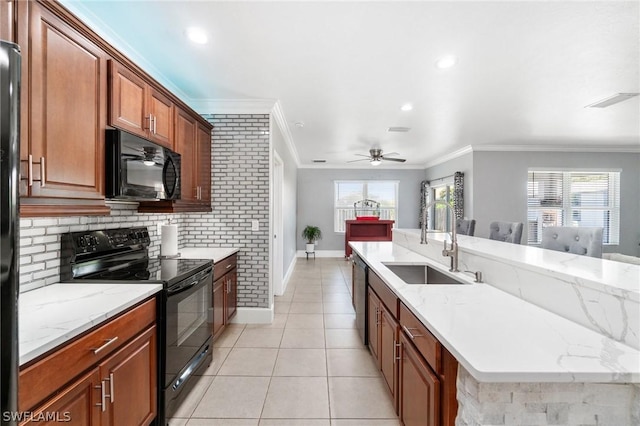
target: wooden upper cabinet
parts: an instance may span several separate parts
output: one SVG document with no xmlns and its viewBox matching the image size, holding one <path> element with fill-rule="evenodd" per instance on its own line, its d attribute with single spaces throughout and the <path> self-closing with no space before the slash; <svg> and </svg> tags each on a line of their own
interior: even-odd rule
<svg viewBox="0 0 640 426">
<path fill-rule="evenodd" d="M 0 40 L 10 41 L 14 41 L 13 9 L 15 6 L 15 1 L 11 0 L 0 0 Z"/>
<path fill-rule="evenodd" d="M 109 125 L 116 127 L 150 140 L 172 149 L 174 148 L 173 131 L 174 119 L 173 115 L 174 105 L 170 99 L 131 70 L 114 60 L 109 60 Z"/>
<path fill-rule="evenodd" d="M 206 127 L 199 123 L 198 122 L 197 137 L 197 150 L 198 186 L 200 187 L 199 194 L 200 195 L 199 199 L 203 204 L 210 205 L 211 203 L 211 187 L 212 183 L 211 172 L 212 148 L 211 133 L 210 128 Z"/>
<path fill-rule="evenodd" d="M 21 212 L 22 216 L 77 214 L 107 214 L 109 210 L 104 203 L 104 142 L 106 123 L 106 97 L 107 57 L 105 52 L 57 16 L 36 2 L 18 2 L 18 15 L 19 23 L 18 42 L 23 49 L 21 123 Z M 68 199 L 61 203 L 60 198 Z"/>
<path fill-rule="evenodd" d="M 175 149 L 181 156 L 181 201 L 194 202 L 198 200 L 198 194 L 196 168 L 197 150 L 196 143 L 196 131 L 197 127 L 196 122 L 189 114 L 180 109 L 176 109 L 176 116 Z"/>
</svg>

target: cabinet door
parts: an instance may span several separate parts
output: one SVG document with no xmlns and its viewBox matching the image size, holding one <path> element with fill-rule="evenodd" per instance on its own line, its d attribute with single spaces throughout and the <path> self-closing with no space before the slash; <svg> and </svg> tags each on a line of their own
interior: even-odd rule
<svg viewBox="0 0 640 426">
<path fill-rule="evenodd" d="M 211 150 L 212 146 L 211 137 L 211 131 L 206 127 L 201 124 L 198 124 L 197 135 L 198 150 L 197 151 L 197 180 L 199 188 L 199 200 L 204 204 L 211 205 L 211 160 L 212 154 Z"/>
<path fill-rule="evenodd" d="M 0 2 L 0 40 L 13 41 L 14 39 L 13 28 L 14 30 L 13 21 L 13 9 L 15 5 L 14 0 L 4 0 Z"/>
<path fill-rule="evenodd" d="M 174 109 L 173 102 L 167 97 L 159 91 L 148 85 L 148 109 L 147 113 L 152 117 L 149 123 L 149 139 L 159 144 L 174 149 L 174 131 L 173 127 L 174 119 Z"/>
<path fill-rule="evenodd" d="M 237 308 L 237 269 L 235 268 L 226 274 L 227 280 L 227 286 L 226 301 L 225 305 L 226 309 L 226 322 L 229 323 L 232 317 L 236 314 Z"/>
<path fill-rule="evenodd" d="M 58 425 L 62 424 L 74 426 L 97 426 L 101 425 L 101 410 L 100 377 L 98 367 L 87 373 L 79 379 L 56 394 L 54 398 L 41 406 L 33 410 L 33 419 L 46 418 L 49 420 L 41 422 L 35 420 L 24 423 L 26 425 Z M 45 416 L 54 416 L 52 419 Z"/>
<path fill-rule="evenodd" d="M 175 146 L 176 150 L 181 156 L 181 200 L 186 201 L 197 201 L 196 166 L 196 122 L 190 115 L 178 108 L 176 111 L 176 119 Z"/>
<path fill-rule="evenodd" d="M 367 320 L 368 324 L 368 341 L 369 347 L 378 367 L 380 367 L 379 347 L 380 335 L 379 320 L 380 302 L 376 294 L 369 287 L 367 300 L 368 308 L 368 316 Z"/>
<path fill-rule="evenodd" d="M 400 333 L 400 349 L 399 382 L 399 416 L 405 426 L 434 426 L 439 425 L 440 391 L 440 383 L 438 378 L 432 371 L 421 356 L 405 336 L 404 333 Z"/>
<path fill-rule="evenodd" d="M 149 117 L 146 112 L 145 105 L 145 93 L 146 83 L 137 75 L 124 66 L 113 60 L 109 61 L 109 125 L 117 127 L 142 137 L 147 137 L 147 130 L 149 127 Z"/>
<path fill-rule="evenodd" d="M 225 290 L 226 274 L 213 282 L 213 293 L 212 297 L 213 311 L 213 334 L 215 340 L 222 331 L 225 323 L 225 317 L 226 313 L 225 306 Z"/>
<path fill-rule="evenodd" d="M 379 318 L 380 326 L 380 342 L 379 354 L 381 370 L 386 383 L 391 394 L 394 405 L 397 412 L 397 389 L 398 369 L 397 356 L 399 343 L 398 341 L 399 327 L 398 323 L 388 310 L 383 306 L 381 306 Z"/>
<path fill-rule="evenodd" d="M 157 372 L 156 327 L 152 326 L 101 364 L 100 369 L 100 377 L 105 383 L 105 390 L 108 394 L 106 408 L 103 412 L 103 422 L 107 425 L 148 425 L 155 419 L 157 412 Z"/>
<path fill-rule="evenodd" d="M 20 2 L 20 9 L 28 8 L 29 24 L 28 32 L 20 31 L 20 43 L 25 51 L 23 58 L 27 57 L 23 66 L 23 80 L 29 91 L 22 94 L 29 97 L 27 108 L 22 110 L 27 132 L 22 134 L 21 159 L 29 161 L 25 156 L 31 155 L 32 160 L 25 176 L 31 184 L 28 189 L 30 197 L 43 197 L 89 199 L 104 199 L 104 142 L 106 122 L 106 108 L 107 58 L 105 53 L 82 35 L 36 2 Z"/>
</svg>

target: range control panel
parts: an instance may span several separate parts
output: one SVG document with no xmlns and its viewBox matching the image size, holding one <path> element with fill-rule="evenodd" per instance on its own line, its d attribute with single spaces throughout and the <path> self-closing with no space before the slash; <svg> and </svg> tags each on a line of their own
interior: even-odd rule
<svg viewBox="0 0 640 426">
<path fill-rule="evenodd" d="M 67 235 L 75 253 L 76 254 L 95 253 L 109 251 L 125 247 L 140 246 L 148 246 L 150 243 L 150 237 L 146 227 L 140 227 L 138 228 L 128 228 L 104 230 L 75 232 Z"/>
</svg>

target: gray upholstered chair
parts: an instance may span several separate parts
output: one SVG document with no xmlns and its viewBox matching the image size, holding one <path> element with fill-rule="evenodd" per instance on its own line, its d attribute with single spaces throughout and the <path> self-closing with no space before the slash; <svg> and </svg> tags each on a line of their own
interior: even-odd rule
<svg viewBox="0 0 640 426">
<path fill-rule="evenodd" d="M 473 219 L 456 219 L 456 231 L 458 235 L 464 235 L 473 236 L 474 234 L 476 221 Z"/>
<path fill-rule="evenodd" d="M 600 258 L 602 258 L 603 228 L 599 227 L 546 227 L 542 229 L 541 247 L 547 249 Z"/>
<path fill-rule="evenodd" d="M 494 240 L 512 243 L 516 244 L 520 244 L 521 242 L 523 227 L 523 223 L 519 222 L 509 222 L 495 221 L 490 224 L 490 231 L 489 238 Z"/>
</svg>

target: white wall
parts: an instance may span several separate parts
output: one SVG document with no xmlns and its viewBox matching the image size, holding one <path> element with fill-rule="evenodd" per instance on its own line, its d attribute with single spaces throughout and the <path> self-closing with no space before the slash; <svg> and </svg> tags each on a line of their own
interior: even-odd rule
<svg viewBox="0 0 640 426">
<path fill-rule="evenodd" d="M 418 228 L 418 223 L 420 192 L 420 183 L 424 178 L 424 169 L 371 169 L 334 169 L 306 168 L 298 169 L 297 226 L 296 238 L 298 250 L 304 250 L 305 242 L 300 235 L 304 227 L 308 225 L 319 226 L 323 234 L 323 239 L 316 243 L 317 250 L 344 250 L 344 233 L 334 233 L 334 180 L 399 180 L 398 209 L 398 220 L 395 226 L 401 228 Z"/>
<path fill-rule="evenodd" d="M 296 254 L 296 223 L 297 177 L 297 166 L 294 157 L 286 143 L 278 125 L 272 117 L 271 126 L 273 148 L 284 162 L 283 179 L 282 209 L 283 223 L 283 274 L 286 274 L 292 261 L 294 261 Z"/>
<path fill-rule="evenodd" d="M 555 152 L 499 152 L 475 151 L 473 155 L 473 218 L 477 220 L 475 236 L 488 237 L 489 223 L 495 220 L 526 222 L 527 214 L 526 186 L 528 169 L 534 167 L 548 167 L 590 169 L 621 169 L 621 230 L 619 246 L 604 246 L 604 252 L 620 252 L 631 255 L 639 256 L 640 225 L 640 153 L 611 153 L 601 152 L 597 153 Z M 526 226 L 521 240 L 527 242 Z"/>
</svg>

